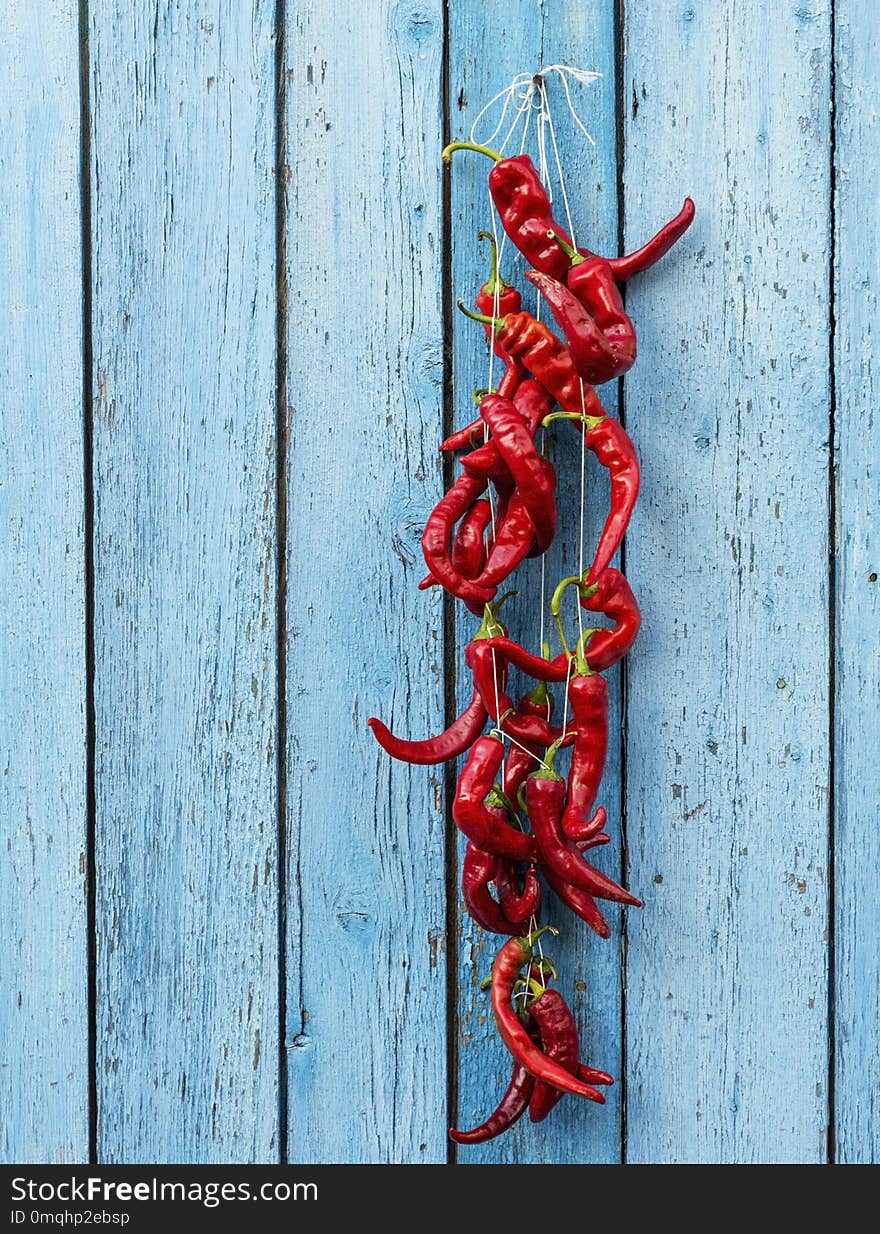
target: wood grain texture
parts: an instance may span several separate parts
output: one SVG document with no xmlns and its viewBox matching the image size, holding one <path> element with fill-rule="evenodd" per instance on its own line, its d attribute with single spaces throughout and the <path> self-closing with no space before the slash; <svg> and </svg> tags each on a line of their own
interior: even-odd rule
<svg viewBox="0 0 880 1234">
<path fill-rule="evenodd" d="M 452 139 L 466 137 L 481 107 L 517 73 L 560 63 L 601 72 L 601 80 L 587 87 L 572 85 L 572 97 L 597 146 L 591 147 L 571 119 L 558 78 L 548 77 L 548 92 L 578 240 L 601 252 L 617 252 L 614 7 L 583 0 L 576 4 L 519 0 L 503 7 L 459 3 L 451 7 L 449 103 Z M 614 933 L 610 941 L 599 940 L 545 889 L 544 916 L 562 931 L 549 949 L 560 973 L 559 987 L 578 1018 L 584 1060 L 621 1077 L 620 913 L 614 909 L 608 914 Z M 476 1126 L 495 1106 L 510 1077 L 510 1057 L 497 1036 L 486 995 L 478 989 L 502 940 L 477 928 L 460 908 L 458 1019 L 458 1126 Z M 535 1126 L 526 1117 L 507 1135 L 482 1147 L 458 1147 L 457 1158 L 462 1164 L 619 1162 L 621 1149 L 621 1088 L 616 1085 L 602 1108 L 571 1098 L 560 1104 L 547 1121 Z M 492 227 L 486 179 L 491 164 L 476 154 L 460 153 L 452 165 L 452 232 L 453 294 L 469 303 L 487 276 L 488 248 L 477 244 L 477 231 Z M 546 559 L 545 632 L 557 650 L 548 601 L 558 579 L 578 570 L 581 439 L 568 425 L 552 431 L 551 454 L 558 473 L 559 531 Z M 487 384 L 487 348 L 482 330 L 456 313 L 454 332 L 455 427 L 474 418 L 470 390 Z M 613 843 L 596 858 L 596 864 L 619 878 L 621 863 L 620 819 L 619 669 L 608 675 L 612 704 L 609 756 L 600 800 L 607 806 Z M 541 568 L 538 561 L 525 563 L 510 582 L 521 593 L 503 612 L 511 634 L 537 652 L 540 642 Z M 588 457 L 585 549 L 587 565 L 608 507 L 608 488 L 600 468 Z M 462 652 L 477 623 L 458 605 L 457 686 L 461 706 L 471 695 Z M 504 249 L 503 274 L 521 289 L 525 308 L 535 311 L 536 295 L 522 277 L 526 264 L 509 242 Z M 547 142 L 558 218 L 565 219 L 549 134 Z M 602 397 L 610 412 L 616 409 L 616 385 L 602 387 Z M 527 148 L 537 162 L 534 113 Z M 484 140 L 495 125 L 486 116 L 479 127 Z M 574 630 L 574 601 L 569 593 L 568 620 Z M 560 689 L 555 700 L 559 715 L 565 698 Z M 519 130 L 508 151 L 519 152 Z"/>
<path fill-rule="evenodd" d="M 92 107 L 91 132 L 94 245 L 94 409 L 97 843 L 99 1159 L 117 1162 L 261 1162 L 278 1160 L 278 971 L 275 701 L 275 373 L 274 6 L 202 0 L 120 11 L 106 0 L 89 5 Z"/>
<path fill-rule="evenodd" d="M 423 571 L 419 541 L 424 521 L 442 489 L 437 443 L 442 413 L 441 188 L 443 12 L 437 0 L 369 4 L 288 6 L 286 56 L 288 177 L 289 411 L 290 429 L 287 660 L 289 869 L 288 966 L 289 1159 L 294 1162 L 421 1163 L 446 1161 L 446 968 L 442 770 L 393 763 L 370 736 L 366 719 L 376 713 L 402 735 L 425 736 L 443 730 L 443 612 L 439 599 L 416 590 Z"/>
<path fill-rule="evenodd" d="M 0 1157 L 4 1162 L 81 1161 L 88 1158 L 88 1030 L 87 979 L 84 539 L 83 535 L 82 306 L 77 5 L 63 2 L 46 11 L 19 0 L 4 5 L 0 63 L 0 244 L 4 269 L 0 284 L 0 543 L 0 852 L 0 967 L 3 989 L 0 1019 Z"/>
<path fill-rule="evenodd" d="M 828 1047 L 827 1016 L 829 709 L 828 643 L 829 259 L 830 22 L 827 3 L 728 5 L 662 3 L 625 7 L 626 245 L 637 246 L 692 193 L 699 213 L 691 234 L 661 266 L 632 283 L 628 303 L 640 333 L 640 361 L 625 382 L 628 424 L 644 460 L 643 497 L 628 540 L 627 564 L 643 602 L 645 625 L 630 663 L 626 793 L 632 884 L 650 893 L 642 915 L 630 915 L 627 974 L 628 1160 L 635 1162 L 820 1162 L 826 1157 Z"/>
<path fill-rule="evenodd" d="M 880 43 L 880 11 L 866 0 L 838 0 L 836 7 L 836 151 L 835 338 L 837 525 L 835 756 L 835 1159 L 844 1163 L 872 1163 L 880 1159 L 880 1080 L 876 1064 L 880 1046 L 880 918 L 875 885 L 880 859 L 877 819 L 880 782 L 876 752 L 880 743 L 877 702 L 880 692 L 880 663 L 877 646 L 880 556 L 874 524 L 880 501 L 880 431 L 875 406 L 880 339 L 877 328 L 880 225 L 877 208 L 878 111 L 880 103 L 876 66 Z"/>
</svg>

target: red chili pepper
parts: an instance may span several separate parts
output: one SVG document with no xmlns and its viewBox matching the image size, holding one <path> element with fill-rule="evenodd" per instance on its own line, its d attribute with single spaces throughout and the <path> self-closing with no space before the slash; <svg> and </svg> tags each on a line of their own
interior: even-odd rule
<svg viewBox="0 0 880 1234">
<path fill-rule="evenodd" d="M 538 552 L 544 552 L 556 533 L 557 515 L 555 496 L 556 476 L 552 465 L 538 454 L 531 436 L 514 403 L 495 395 L 488 395 L 482 401 L 480 407 L 481 416 L 489 427 L 499 458 L 509 473 L 534 526 Z"/>
<path fill-rule="evenodd" d="M 567 692 L 572 711 L 572 726 L 576 733 L 568 782 L 567 799 L 562 817 L 562 832 L 572 840 L 589 834 L 589 821 L 595 806 L 607 755 L 608 739 L 608 692 L 606 680 L 599 673 L 577 674 L 570 676 Z"/>
<path fill-rule="evenodd" d="M 558 898 L 602 938 L 608 939 L 611 935 L 611 929 L 605 917 L 599 909 L 593 896 L 580 888 L 573 886 L 557 876 L 550 866 L 543 866 L 542 872 L 547 883 Z"/>
<path fill-rule="evenodd" d="M 503 807 L 485 802 L 491 793 L 504 756 L 504 747 L 502 742 L 490 736 L 479 737 L 472 747 L 458 780 L 453 807 L 453 817 L 460 830 L 477 847 L 489 853 L 522 861 L 532 861 L 535 855 L 535 843 L 531 837 L 513 828 Z"/>
<path fill-rule="evenodd" d="M 609 566 L 599 574 L 588 595 L 581 597 L 581 605 L 590 611 L 601 613 L 613 619 L 616 624 L 612 630 L 601 629 L 591 637 L 586 647 L 587 664 L 595 672 L 602 672 L 620 660 L 633 646 L 641 624 L 641 614 L 635 597 L 624 575 L 617 569 Z"/>
<path fill-rule="evenodd" d="M 534 838 L 538 846 L 542 866 L 549 867 L 559 880 L 588 892 L 595 897 L 640 906 L 640 901 L 605 875 L 584 861 L 574 843 L 563 834 L 560 824 L 565 801 L 565 782 L 553 769 L 553 752 L 552 748 L 545 756 L 544 765 L 527 779 L 525 789 L 526 806 Z"/>
<path fill-rule="evenodd" d="M 517 793 L 527 777 L 539 763 L 539 753 L 543 748 L 538 744 L 522 743 L 529 748 L 523 749 L 521 745 L 515 745 L 511 744 L 504 767 L 503 787 L 505 792 L 512 800 L 516 802 Z"/>
<path fill-rule="evenodd" d="M 557 418 L 572 419 L 582 433 L 586 430 L 586 444 L 609 473 L 611 484 L 611 502 L 610 511 L 602 531 L 587 581 L 592 584 L 608 566 L 622 541 L 629 523 L 639 493 L 640 471 L 635 448 L 627 433 L 617 420 L 607 416 L 596 419 L 552 413 L 545 423 Z"/>
<path fill-rule="evenodd" d="M 529 554 L 534 544 L 534 525 L 521 497 L 515 489 L 502 520 L 496 519 L 496 534 L 483 571 L 474 581 L 474 585 L 482 589 L 491 588 L 493 596 L 498 585 L 506 579 Z"/>
<path fill-rule="evenodd" d="M 547 1057 L 557 1062 L 570 1074 L 576 1074 L 579 1061 L 579 1039 L 575 1020 L 565 1000 L 557 990 L 548 988 L 536 999 L 527 1006 L 538 1027 L 542 1050 Z M 530 1102 L 530 1120 L 537 1123 L 544 1120 L 565 1094 L 558 1089 L 538 1081 L 535 1085 Z"/>
<path fill-rule="evenodd" d="M 498 269 L 498 252 L 494 234 L 481 230 L 478 234 L 480 239 L 487 239 L 491 247 L 491 263 L 489 280 L 481 287 L 476 297 L 476 303 L 480 312 L 492 316 L 503 316 L 508 312 L 518 312 L 521 307 L 521 297 L 518 290 L 505 282 Z M 503 359 L 507 359 L 507 355 L 496 339 L 494 349 Z M 491 326 L 486 326 L 487 339 L 492 343 L 493 331 Z"/>
<path fill-rule="evenodd" d="M 549 198 L 531 159 L 526 154 L 505 159 L 501 153 L 484 145 L 467 142 L 453 142 L 444 149 L 442 156 L 444 162 L 449 163 L 453 152 L 458 149 L 473 150 L 493 159 L 495 166 L 489 176 L 490 192 L 507 234 L 532 265 L 556 278 L 564 278 L 564 268 L 547 245 L 546 231 L 541 235 L 541 228 L 552 229 L 570 244 L 570 238 L 553 220 Z M 693 201 L 688 197 L 678 215 L 657 232 L 654 237 L 638 250 L 624 257 L 608 259 L 617 281 L 623 281 L 648 268 L 663 256 L 688 228 L 693 219 L 695 210 Z M 581 249 L 580 253 L 586 257 L 594 256 L 589 250 Z"/>
<path fill-rule="evenodd" d="M 529 920 L 530 912 L 514 920 L 508 917 L 506 909 L 493 898 L 488 884 L 498 879 L 501 860 L 497 855 L 483 851 L 471 842 L 466 848 L 462 869 L 462 889 L 464 901 L 471 917 L 485 930 L 496 933 L 514 935 L 521 931 L 524 923 Z M 507 872 L 500 876 L 506 878 Z"/>
<path fill-rule="evenodd" d="M 450 1129 L 449 1134 L 452 1140 L 460 1144 L 473 1144 L 486 1142 L 498 1136 L 513 1126 L 529 1107 L 529 1103 L 535 1084 L 535 1078 L 520 1064 L 515 1062 L 510 1083 L 495 1111 L 481 1124 L 472 1130 L 466 1131 Z"/>
<path fill-rule="evenodd" d="M 688 229 L 695 215 L 695 206 L 691 197 L 686 197 L 679 213 L 659 230 L 645 245 L 628 255 L 618 258 L 609 258 L 609 264 L 616 279 L 620 282 L 624 282 L 634 275 L 644 271 L 657 262 Z"/>
<path fill-rule="evenodd" d="M 497 723 L 500 716 L 513 710 L 512 700 L 506 692 L 507 670 L 505 662 L 490 646 L 491 639 L 480 639 L 475 637 L 465 648 L 465 661 L 473 676 L 474 688 L 479 695 L 490 717 Z"/>
<path fill-rule="evenodd" d="M 586 415 L 592 418 L 604 417 L 604 409 L 594 389 L 578 375 L 567 348 L 543 322 L 539 322 L 525 311 L 499 319 L 487 318 L 468 309 L 459 301 L 458 307 L 467 316 L 483 323 L 495 321 L 498 339 L 510 355 L 519 360 L 530 373 L 538 380 L 569 415 Z"/>
<path fill-rule="evenodd" d="M 476 501 L 459 523 L 453 542 L 451 559 L 454 567 L 466 578 L 475 578 L 485 566 L 486 550 L 484 539 L 486 527 L 491 523 L 492 512 L 489 500 L 481 499 Z M 418 585 L 420 591 L 436 585 L 437 581 L 430 572 Z"/>
<path fill-rule="evenodd" d="M 505 636 L 497 636 L 486 640 L 486 645 L 494 649 L 503 661 L 520 669 L 535 680 L 546 682 L 565 682 L 569 675 L 566 657 L 561 655 L 551 660 L 536 656 L 526 651 L 519 644 Z"/>
<path fill-rule="evenodd" d="M 428 519 L 422 538 L 423 552 L 427 566 L 433 576 L 444 588 L 460 598 L 482 606 L 493 598 L 494 590 L 464 577 L 453 565 L 450 550 L 451 532 L 456 523 L 470 508 L 474 502 L 485 490 L 486 482 L 463 473 L 435 507 Z"/>
<path fill-rule="evenodd" d="M 491 157 L 495 165 L 489 176 L 490 192 L 508 236 L 534 267 L 559 279 L 564 278 L 565 271 L 555 254 L 547 247 L 546 231 L 541 236 L 541 227 L 552 229 L 569 244 L 571 239 L 553 220 L 549 198 L 531 159 L 526 154 L 504 159 L 502 154 L 489 147 L 469 142 L 453 142 L 442 151 L 443 162 L 449 163 L 453 152 L 458 149 L 471 150 Z M 638 250 L 624 257 L 608 259 L 616 280 L 621 282 L 650 267 L 664 255 L 689 227 L 695 212 L 693 200 L 687 197 L 679 213 Z M 579 249 L 584 257 L 594 256 L 588 249 Z"/>
<path fill-rule="evenodd" d="M 543 420 L 549 413 L 553 405 L 553 399 L 538 381 L 532 379 L 521 384 L 515 392 L 512 401 L 523 422 L 530 438 L 534 438 Z M 498 447 L 492 439 L 462 457 L 462 465 L 469 474 L 477 475 L 494 476 L 496 467 L 500 461 Z M 482 428 L 487 427 L 482 417 L 474 424 Z"/>
<path fill-rule="evenodd" d="M 522 889 L 520 890 L 517 868 L 514 863 L 503 859 L 499 859 L 494 881 L 500 903 L 506 918 L 519 923 L 520 930 L 534 915 L 536 917 L 540 909 L 541 893 L 539 880 L 534 866 L 527 867 L 524 875 Z M 505 783 L 509 779 L 505 773 Z"/>
<path fill-rule="evenodd" d="M 484 539 L 486 528 L 490 525 L 492 516 L 491 505 L 487 499 L 481 499 L 476 501 L 460 524 L 453 544 L 452 555 L 453 566 L 466 578 L 473 579 L 481 572 L 485 564 L 486 550 Z"/>
<path fill-rule="evenodd" d="M 625 312 L 618 288 L 607 262 L 598 257 L 571 267 L 567 285 L 537 271 L 527 271 L 526 276 L 541 292 L 562 332 L 575 369 L 584 381 L 597 385 L 621 376 L 632 367 L 636 357 L 636 339 L 634 327 Z M 575 284 L 575 275 L 587 270 Z"/>
<path fill-rule="evenodd" d="M 396 737 L 377 717 L 369 717 L 368 724 L 374 736 L 382 748 L 395 759 L 418 765 L 434 765 L 456 757 L 469 748 L 480 734 L 485 726 L 487 714 L 479 694 L 475 688 L 470 704 L 440 736 L 418 741 L 411 741 Z"/>
<path fill-rule="evenodd" d="M 564 277 L 565 267 L 547 236 L 548 229 L 559 229 L 553 218 L 551 203 L 537 171 L 530 157 L 524 154 L 506 158 L 491 148 L 468 142 L 454 142 L 445 148 L 442 155 L 444 162 L 449 163 L 453 152 L 459 148 L 484 153 L 496 163 L 488 177 L 490 194 L 508 236 L 533 265 L 558 277 Z"/>
<path fill-rule="evenodd" d="M 562 739 L 562 729 L 549 723 L 543 716 L 523 715 L 515 711 L 505 716 L 503 712 L 497 722 L 502 731 L 519 741 L 545 747 L 557 742 L 565 746 L 573 743 L 574 737 L 573 729 Z"/>
<path fill-rule="evenodd" d="M 555 1061 L 546 1057 L 531 1039 L 527 1029 L 520 1021 L 512 1002 L 513 986 L 521 969 L 532 959 L 533 940 L 537 935 L 532 935 L 527 938 L 517 937 L 509 939 L 500 950 L 493 964 L 491 982 L 492 1007 L 501 1039 L 516 1060 L 524 1066 L 534 1077 L 561 1089 L 603 1104 L 604 1096 L 592 1086 L 571 1075 Z"/>
</svg>

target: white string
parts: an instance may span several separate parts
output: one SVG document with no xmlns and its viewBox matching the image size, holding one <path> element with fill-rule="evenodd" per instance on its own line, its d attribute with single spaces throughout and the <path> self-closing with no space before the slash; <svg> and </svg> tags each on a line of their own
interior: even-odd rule
<svg viewBox="0 0 880 1234">
<path fill-rule="evenodd" d="M 495 731 L 523 751 L 528 754 L 546 770 L 550 769 L 548 764 L 539 756 L 505 730 L 498 728 Z"/>
<path fill-rule="evenodd" d="M 572 248 L 577 248 L 575 234 L 561 160 L 559 153 L 556 135 L 548 100 L 546 82 L 541 78 L 539 88 L 542 94 L 546 110 L 547 122 L 553 147 L 555 160 L 571 241 Z"/>
<path fill-rule="evenodd" d="M 575 69 L 569 66 L 559 65 L 552 65 L 542 69 L 542 76 L 555 71 L 558 75 L 564 88 L 569 109 L 574 120 L 591 145 L 595 146 L 595 141 L 581 120 L 572 102 L 567 76 L 569 74 L 582 85 L 590 84 L 602 76 L 599 72 Z"/>
</svg>

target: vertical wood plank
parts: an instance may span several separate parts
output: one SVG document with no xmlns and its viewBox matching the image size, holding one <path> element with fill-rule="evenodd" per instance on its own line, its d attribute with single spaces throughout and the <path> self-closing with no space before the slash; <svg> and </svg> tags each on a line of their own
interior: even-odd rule
<svg viewBox="0 0 880 1234">
<path fill-rule="evenodd" d="M 835 1159 L 844 1163 L 875 1163 L 880 1157 L 880 1081 L 875 1063 L 880 1049 L 880 917 L 875 886 L 880 857 L 877 817 L 880 783 L 876 753 L 880 742 L 877 701 L 880 696 L 880 659 L 877 652 L 880 556 L 874 524 L 880 501 L 877 461 L 880 456 L 880 428 L 875 409 L 878 356 L 877 312 L 880 229 L 877 208 L 878 111 L 880 104 L 876 67 L 880 44 L 880 11 L 866 0 L 836 0 L 836 154 L 835 337 L 837 517 L 835 803 Z"/>
<path fill-rule="evenodd" d="M 289 368 L 288 636 L 289 826 L 288 972 L 289 1160 L 300 1162 L 400 1163 L 446 1161 L 446 1014 L 443 771 L 393 764 L 365 727 L 368 715 L 378 714 L 396 730 L 419 737 L 443 730 L 443 614 L 439 599 L 416 591 L 423 571 L 419 541 L 424 521 L 440 492 L 439 436 L 442 399 L 441 97 L 443 16 L 440 0 L 386 0 L 367 6 L 287 6 L 287 77 Z"/>
<path fill-rule="evenodd" d="M 731 5 L 661 3 L 625 6 L 626 246 L 635 247 L 678 208 L 685 190 L 695 197 L 699 216 L 688 238 L 657 269 L 632 282 L 628 303 L 640 333 L 640 361 L 625 381 L 628 424 L 643 457 L 644 491 L 628 541 L 627 563 L 643 603 L 645 623 L 629 672 L 627 806 L 632 884 L 649 893 L 643 914 L 630 916 L 627 977 L 628 1159 L 633 1162 L 817 1162 L 825 1159 L 827 1117 L 828 744 L 829 154 L 830 21 L 827 3 Z"/>
<path fill-rule="evenodd" d="M 548 91 L 578 240 L 601 252 L 616 253 L 617 227 L 614 6 L 519 0 L 502 8 L 463 2 L 451 7 L 449 104 L 452 139 L 466 138 L 479 110 L 518 73 L 555 63 L 598 71 L 603 77 L 588 88 L 572 85 L 572 96 L 597 145 L 591 147 L 571 119 L 557 77 L 549 76 Z M 578 1018 L 584 1057 L 621 1077 L 620 913 L 614 909 L 608 914 L 614 933 L 610 941 L 599 940 L 545 889 L 543 917 L 561 930 L 549 949 L 560 972 L 559 986 Z M 510 1077 L 510 1057 L 498 1038 L 485 993 L 478 989 L 502 941 L 475 926 L 459 905 L 458 1126 L 475 1126 L 494 1108 Z M 616 1163 L 620 1160 L 622 1090 L 619 1084 L 610 1090 L 605 1108 L 569 1098 L 544 1123 L 533 1126 L 526 1117 L 507 1135 L 484 1146 L 457 1148 L 460 1163 Z M 470 303 L 486 277 L 488 253 L 478 248 L 477 231 L 492 227 L 486 180 L 490 164 L 475 154 L 457 154 L 452 167 L 453 295 Z M 578 570 L 580 456 L 579 437 L 565 424 L 554 432 L 551 453 L 558 475 L 559 531 L 546 560 L 545 632 L 557 651 L 548 599 L 558 579 Z M 454 327 L 455 426 L 473 419 L 472 389 L 487 385 L 487 348 L 482 330 L 457 315 Z M 595 862 L 619 878 L 621 858 L 620 819 L 619 670 L 608 676 L 612 701 L 611 738 L 602 794 L 614 843 Z M 541 565 L 538 561 L 524 563 L 510 584 L 521 593 L 503 612 L 511 634 L 535 651 L 540 644 Z M 608 488 L 591 458 L 587 462 L 586 560 L 607 510 Z M 477 623 L 458 605 L 457 686 L 461 706 L 471 695 L 462 652 Z M 527 265 L 508 242 L 504 250 L 503 275 L 522 289 L 524 306 L 535 312 L 535 294 L 522 275 Z M 601 396 L 610 411 L 616 409 L 616 386 L 603 386 Z M 554 162 L 550 163 L 559 219 L 565 220 Z M 537 163 L 534 114 L 527 148 Z M 560 689 L 555 702 L 560 715 L 564 697 Z M 519 151 L 519 135 L 509 150 Z M 484 137 L 493 130 L 482 121 Z M 548 134 L 548 157 L 554 159 Z"/>
<path fill-rule="evenodd" d="M 275 420 L 274 5 L 198 0 L 121 11 L 107 0 L 92 0 L 90 9 L 94 282 L 98 1023 L 99 1158 L 119 1162 L 270 1162 L 278 1156 L 277 861 L 275 759 Z"/>
<path fill-rule="evenodd" d="M 0 1013 L 0 1157 L 5 1162 L 76 1162 L 88 1159 L 88 1020 L 87 979 L 84 541 L 83 536 L 82 313 L 78 19 L 76 3 L 60 3 L 50 11 L 16 0 L 4 6 L 4 33 L 0 48 L 0 244 L 4 268 L 0 286 L 0 454 L 4 460 L 0 490 L 0 713 L 0 901 L 3 905 L 0 956 L 4 993 Z"/>
</svg>

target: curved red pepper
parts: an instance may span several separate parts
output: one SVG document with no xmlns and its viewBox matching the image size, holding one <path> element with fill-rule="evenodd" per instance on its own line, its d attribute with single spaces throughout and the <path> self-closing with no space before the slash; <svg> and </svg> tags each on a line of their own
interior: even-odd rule
<svg viewBox="0 0 880 1234">
<path fill-rule="evenodd" d="M 592 612 L 598 612 L 613 619 L 616 623 L 613 629 L 607 630 L 603 629 L 592 635 L 586 647 L 587 664 L 595 672 L 602 672 L 620 660 L 633 646 L 641 624 L 641 614 L 635 597 L 624 575 L 614 567 L 608 567 L 598 575 L 594 592 L 580 600 L 581 606 Z"/>
<path fill-rule="evenodd" d="M 494 640 L 490 639 L 474 638 L 465 648 L 465 661 L 473 676 L 474 688 L 479 695 L 490 717 L 497 723 L 500 716 L 514 709 L 512 700 L 506 692 L 507 670 L 505 662 L 491 646 Z"/>
<path fill-rule="evenodd" d="M 641 902 L 605 875 L 584 861 L 573 842 L 563 834 L 560 824 L 565 801 L 565 783 L 547 763 L 526 780 L 525 796 L 528 815 L 539 850 L 541 864 L 550 868 L 561 881 L 588 892 L 594 897 L 639 906 Z"/>
<path fill-rule="evenodd" d="M 453 566 L 450 549 L 450 540 L 453 527 L 486 489 L 486 481 L 462 474 L 435 507 L 428 519 L 422 538 L 423 555 L 429 570 L 435 579 L 447 590 L 462 599 L 470 601 L 481 606 L 493 598 L 495 591 L 466 578 Z"/>
<path fill-rule="evenodd" d="M 606 919 L 600 910 L 593 896 L 580 888 L 573 886 L 561 878 L 548 866 L 544 866 L 542 872 L 547 883 L 560 900 L 588 925 L 600 937 L 606 939 L 611 937 L 611 929 Z"/>
<path fill-rule="evenodd" d="M 562 332 L 574 367 L 580 377 L 595 386 L 622 375 L 632 367 L 636 357 L 636 338 L 634 328 L 624 309 L 622 301 L 608 263 L 599 257 L 570 268 L 567 285 L 537 271 L 527 271 L 526 276 L 541 292 Z"/>
<path fill-rule="evenodd" d="M 608 739 L 608 692 L 606 680 L 598 672 L 587 675 L 573 675 L 569 680 L 567 693 L 572 712 L 572 726 L 576 734 L 568 783 L 567 799 L 561 821 L 562 831 L 569 839 L 585 838 L 592 833 L 590 821 L 598 793 L 607 755 Z"/>
<path fill-rule="evenodd" d="M 606 416 L 587 429 L 586 444 L 609 474 L 611 485 L 611 507 L 600 537 L 587 581 L 591 584 L 607 568 L 623 539 L 638 497 L 640 478 L 639 464 L 634 445 L 626 432 L 617 420 Z"/>
<path fill-rule="evenodd" d="M 538 552 L 544 552 L 556 534 L 557 514 L 555 497 L 556 475 L 552 465 L 538 454 L 532 438 L 514 402 L 491 394 L 483 399 L 480 406 L 481 416 L 489 427 L 499 458 L 511 476 L 519 496 L 534 526 Z"/>
<path fill-rule="evenodd" d="M 520 1064 L 515 1062 L 510 1083 L 495 1111 L 480 1126 L 468 1131 L 450 1129 L 449 1134 L 452 1140 L 460 1144 L 473 1144 L 486 1142 L 495 1138 L 513 1126 L 529 1107 L 529 1103 L 535 1084 L 535 1078 Z"/>
<path fill-rule="evenodd" d="M 574 1018 L 565 1000 L 557 990 L 547 988 L 542 995 L 529 1004 L 529 1011 L 539 1028 L 541 1047 L 545 1055 L 557 1062 L 570 1074 L 576 1074 L 579 1062 L 579 1038 Z M 565 1094 L 558 1089 L 539 1081 L 535 1084 L 529 1107 L 531 1121 L 536 1123 L 544 1120 Z"/>
<path fill-rule="evenodd" d="M 570 246 L 570 238 L 553 219 L 551 203 L 535 166 L 527 154 L 506 158 L 500 153 L 488 147 L 468 142 L 454 142 L 445 148 L 442 155 L 444 163 L 449 163 L 454 149 L 470 149 L 490 157 L 495 164 L 489 176 L 490 192 L 508 236 L 534 267 L 560 280 L 565 277 L 565 266 L 548 245 L 547 231 L 552 230 Z M 687 197 L 678 215 L 666 224 L 641 248 L 623 257 L 607 259 L 617 281 L 625 281 L 658 261 L 686 231 L 694 217 L 695 209 L 692 199 Z M 588 249 L 578 249 L 581 255 L 588 258 L 594 256 Z"/>
<path fill-rule="evenodd" d="M 643 272 L 658 261 L 688 229 L 695 215 L 695 206 L 691 197 L 686 197 L 679 213 L 659 230 L 646 244 L 637 250 L 623 257 L 607 259 L 616 279 L 620 282 L 626 281 L 634 275 Z"/>
<path fill-rule="evenodd" d="M 543 419 L 550 411 L 553 405 L 553 399 L 538 381 L 531 379 L 522 383 L 515 392 L 512 401 L 525 426 L 530 438 L 534 439 Z M 493 476 L 500 460 L 497 444 L 491 439 L 461 458 L 462 467 L 470 474 L 477 476 Z M 485 428 L 485 421 L 481 418 L 474 424 L 480 428 Z"/>
<path fill-rule="evenodd" d="M 453 806 L 453 817 L 460 830 L 475 845 L 486 852 L 520 861 L 532 861 L 535 855 L 535 843 L 531 837 L 512 828 L 504 808 L 486 804 L 504 757 L 504 745 L 494 737 L 479 737 L 472 747 L 458 780 Z"/>
<path fill-rule="evenodd" d="M 482 499 L 477 500 L 462 520 L 453 543 L 452 556 L 452 564 L 466 579 L 473 579 L 481 572 L 485 564 L 486 548 L 484 540 L 486 529 L 491 524 L 492 512 L 489 500 Z"/>
<path fill-rule="evenodd" d="M 604 409 L 594 389 L 579 377 L 567 348 L 544 323 L 538 321 L 528 313 L 521 312 L 503 318 L 499 331 L 499 338 L 504 346 L 545 388 L 566 412 L 594 417 L 604 416 Z"/>
<path fill-rule="evenodd" d="M 534 525 L 523 501 L 515 489 L 503 518 L 500 522 L 496 518 L 496 535 L 487 558 L 486 566 L 473 585 L 482 589 L 492 588 L 491 595 L 495 594 L 497 588 L 529 554 L 534 543 Z"/>
<path fill-rule="evenodd" d="M 546 682 L 565 682 L 569 675 L 567 659 L 563 654 L 551 660 L 536 656 L 528 652 L 517 643 L 505 636 L 498 636 L 485 640 L 486 646 L 493 648 L 505 662 L 520 669 L 535 680 Z"/>
<path fill-rule="evenodd" d="M 491 264 L 489 280 L 481 287 L 476 297 L 476 304 L 480 312 L 493 317 L 503 316 L 508 312 L 518 312 L 521 307 L 521 297 L 518 290 L 505 282 L 499 273 L 497 245 L 493 234 L 481 230 L 478 234 L 480 239 L 488 239 L 491 247 Z M 504 360 L 508 359 L 507 354 L 496 339 L 494 345 L 495 352 Z M 493 338 L 493 330 L 491 325 L 485 325 L 486 337 L 491 345 Z"/>
<path fill-rule="evenodd" d="M 521 969 L 532 959 L 532 946 L 528 939 L 515 937 L 507 941 L 497 955 L 492 968 L 491 989 L 492 1007 L 500 1037 L 509 1051 L 534 1077 L 568 1092 L 602 1104 L 605 1098 L 598 1090 L 567 1072 L 555 1061 L 546 1057 L 531 1039 L 525 1026 L 520 1022 L 512 1002 L 513 986 Z"/>
<path fill-rule="evenodd" d="M 467 707 L 443 733 L 435 737 L 419 741 L 411 741 L 396 737 L 377 717 L 370 717 L 367 722 L 376 740 L 387 753 L 396 759 L 418 765 L 434 765 L 458 756 L 470 747 L 483 730 L 488 716 L 476 688 Z"/>
<path fill-rule="evenodd" d="M 470 915 L 482 928 L 490 932 L 513 935 L 519 934 L 531 914 L 526 914 L 515 921 L 509 918 L 503 906 L 495 901 L 488 885 L 499 877 L 499 867 L 501 860 L 497 855 L 485 852 L 472 843 L 468 843 L 462 866 L 462 889 L 464 901 Z"/>
<path fill-rule="evenodd" d="M 451 558 L 453 566 L 466 578 L 475 578 L 485 566 L 486 548 L 484 540 L 486 527 L 490 524 L 492 516 L 491 504 L 485 499 L 478 499 L 461 520 L 454 538 Z M 432 573 L 428 573 L 417 585 L 421 591 L 438 584 Z"/>
<path fill-rule="evenodd" d="M 494 880 L 500 904 L 507 919 L 518 922 L 520 930 L 533 916 L 537 916 L 540 909 L 541 895 L 540 885 L 535 868 L 531 865 L 525 872 L 521 891 L 515 864 L 500 858 Z M 505 784 L 509 778 L 505 773 Z"/>
</svg>

